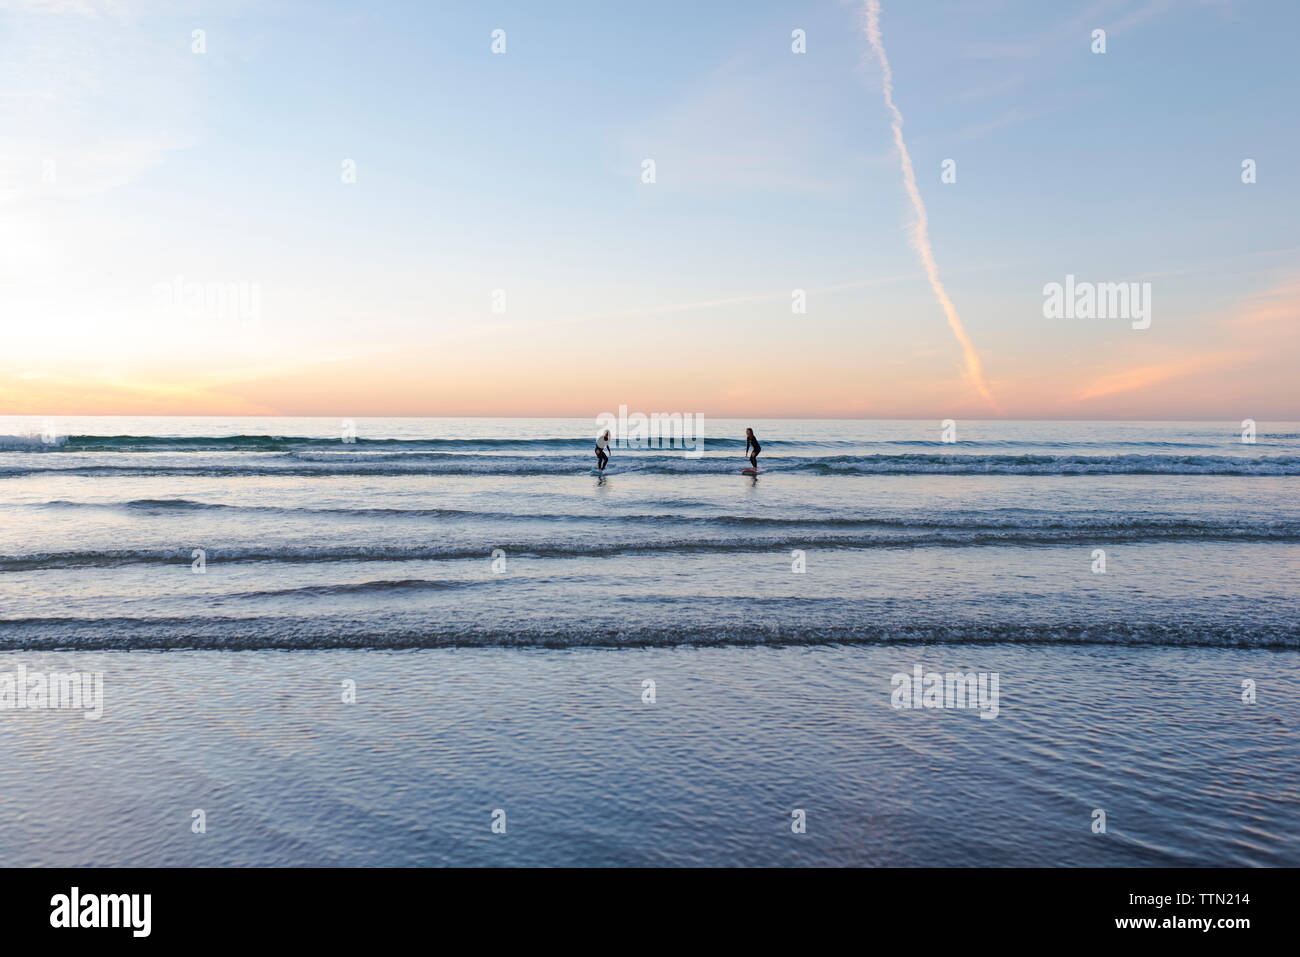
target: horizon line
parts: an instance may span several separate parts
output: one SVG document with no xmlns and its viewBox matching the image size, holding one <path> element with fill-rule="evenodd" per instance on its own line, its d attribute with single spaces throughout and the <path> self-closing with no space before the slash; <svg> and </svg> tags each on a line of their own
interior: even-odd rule
<svg viewBox="0 0 1300 957">
<path fill-rule="evenodd" d="M 492 414 L 460 414 L 456 415 L 325 413 L 302 414 L 282 413 L 249 413 L 233 414 L 211 413 L 13 413 L 0 411 L 0 418 L 22 419 L 101 418 L 178 419 L 313 419 L 332 420 L 367 419 L 430 419 L 453 420 L 476 419 L 551 419 L 594 420 L 609 413 L 597 413 L 592 415 Z M 1214 422 L 1242 422 L 1240 417 L 1158 417 L 1140 418 L 1113 416 L 1066 416 L 1044 417 L 933 415 L 885 416 L 839 415 L 757 414 L 746 416 L 713 414 L 706 412 L 641 412 L 634 410 L 628 414 L 693 416 L 725 420 L 765 419 L 783 421 L 853 421 L 876 422 L 903 421 L 942 421 L 946 419 L 970 422 L 1124 422 L 1128 423 L 1171 422 L 1205 423 Z M 1294 417 L 1266 415 L 1244 416 L 1257 420 L 1300 423 L 1300 411 Z"/>
</svg>

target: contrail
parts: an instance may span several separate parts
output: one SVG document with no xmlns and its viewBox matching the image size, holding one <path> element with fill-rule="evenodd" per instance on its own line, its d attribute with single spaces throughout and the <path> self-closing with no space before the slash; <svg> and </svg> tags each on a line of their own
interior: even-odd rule
<svg viewBox="0 0 1300 957">
<path fill-rule="evenodd" d="M 997 403 L 985 379 L 980 358 L 965 330 L 961 320 L 940 279 L 928 235 L 928 217 L 917 184 L 911 159 L 902 135 L 903 116 L 892 99 L 892 72 L 882 42 L 879 25 L 880 5 L 879 0 L 866 0 L 866 30 L 869 41 L 882 66 L 884 100 L 892 115 L 891 125 L 895 142 L 899 152 L 905 188 L 913 206 L 915 217 L 911 231 L 911 243 L 918 253 L 928 276 L 930 283 L 951 328 L 963 351 L 967 375 L 980 394 L 996 408 Z"/>
</svg>

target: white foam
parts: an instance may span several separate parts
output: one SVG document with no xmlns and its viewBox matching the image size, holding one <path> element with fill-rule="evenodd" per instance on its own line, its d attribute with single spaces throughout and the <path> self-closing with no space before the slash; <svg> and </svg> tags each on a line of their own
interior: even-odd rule
<svg viewBox="0 0 1300 957">
<path fill-rule="evenodd" d="M 62 436 L 34 433 L 29 433 L 24 435 L 0 435 L 0 449 L 6 449 L 38 451 L 44 448 L 60 447 L 66 444 L 68 436 Z"/>
</svg>

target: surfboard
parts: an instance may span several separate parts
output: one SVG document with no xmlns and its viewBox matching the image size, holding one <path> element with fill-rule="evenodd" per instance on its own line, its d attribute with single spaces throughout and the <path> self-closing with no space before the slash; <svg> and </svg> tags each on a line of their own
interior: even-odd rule
<svg viewBox="0 0 1300 957">
<path fill-rule="evenodd" d="M 602 471 L 593 468 L 590 472 L 590 474 L 595 475 L 605 475 L 610 474 L 612 470 L 607 468 L 606 470 Z"/>
<path fill-rule="evenodd" d="M 760 474 L 762 470 L 750 469 L 743 469 L 741 474 L 755 475 Z"/>
</svg>

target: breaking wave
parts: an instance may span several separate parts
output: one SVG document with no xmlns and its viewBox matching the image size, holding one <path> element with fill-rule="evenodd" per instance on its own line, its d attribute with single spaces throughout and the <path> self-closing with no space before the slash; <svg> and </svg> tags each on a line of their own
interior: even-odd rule
<svg viewBox="0 0 1300 957">
<path fill-rule="evenodd" d="M 766 473 L 818 475 L 1014 475 L 1019 476 L 1152 475 L 1300 476 L 1300 455 L 1259 456 L 1127 454 L 1120 455 L 972 454 L 907 453 L 794 457 L 764 455 L 760 466 Z M 199 461 L 192 464 L 165 464 L 144 458 L 137 464 L 34 464 L 0 467 L 0 477 L 44 474 L 121 476 L 306 477 L 338 475 L 458 475 L 541 476 L 585 475 L 590 468 L 589 456 L 536 457 L 446 453 L 436 456 L 353 457 L 337 452 L 322 462 L 287 456 L 277 460 L 260 460 L 259 464 Z M 715 457 L 694 459 L 676 455 L 634 453 L 618 456 L 611 465 L 610 478 L 619 474 L 736 474 L 744 463 Z"/>
</svg>

